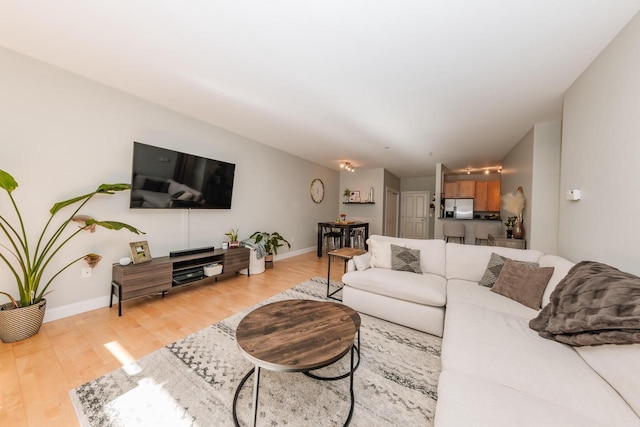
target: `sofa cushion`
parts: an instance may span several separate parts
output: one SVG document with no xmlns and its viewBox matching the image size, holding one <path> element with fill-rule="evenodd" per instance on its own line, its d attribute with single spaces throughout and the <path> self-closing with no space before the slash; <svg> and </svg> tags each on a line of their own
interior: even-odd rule
<svg viewBox="0 0 640 427">
<path fill-rule="evenodd" d="M 169 207 L 170 201 L 171 201 L 169 193 L 162 193 L 153 191 L 141 190 L 136 190 L 137 195 L 142 196 L 143 200 L 142 207 L 146 207 L 165 208 Z"/>
<path fill-rule="evenodd" d="M 169 185 L 166 181 L 156 180 L 147 178 L 144 181 L 142 188 L 142 190 L 166 193 Z"/>
<path fill-rule="evenodd" d="M 490 380 L 478 378 L 461 372 L 446 370 L 440 374 L 438 382 L 438 399 L 435 417 L 435 427 L 491 427 L 502 426 L 535 427 L 605 427 L 613 425 L 588 418 L 582 412 L 578 412 L 562 406 L 562 402 L 556 402 L 499 384 Z"/>
<path fill-rule="evenodd" d="M 369 248 L 371 255 L 371 267 L 375 267 L 382 268 L 391 269 L 392 266 L 391 261 L 391 243 L 386 241 L 381 241 L 377 239 L 370 239 Z"/>
<path fill-rule="evenodd" d="M 481 280 L 480 279 L 479 285 L 489 287 L 493 287 L 501 272 L 504 266 L 505 262 L 508 258 L 492 252 L 486 269 Z M 522 261 L 517 261 L 537 267 L 539 265 L 536 263 L 530 263 Z"/>
<path fill-rule="evenodd" d="M 192 200 L 194 196 L 194 194 L 188 191 L 179 191 L 174 194 L 181 193 L 180 195 L 175 198 L 178 200 Z"/>
<path fill-rule="evenodd" d="M 420 251 L 420 268 L 423 273 L 429 273 L 445 277 L 446 266 L 445 255 L 445 242 L 440 239 L 410 239 L 376 235 L 372 235 L 368 240 L 369 250 L 374 253 L 377 248 L 376 243 L 383 242 L 388 245 L 392 244 L 418 250 Z M 391 268 L 389 257 L 389 263 L 387 268 Z M 389 247 L 389 254 L 390 256 L 390 245 Z"/>
<path fill-rule="evenodd" d="M 493 310 L 521 317 L 528 320 L 532 319 L 540 312 L 525 306 L 518 302 L 493 292 L 488 287 L 477 286 L 477 283 L 458 279 L 451 279 L 447 281 L 447 304 L 458 303 L 464 303 L 473 304 Z"/>
<path fill-rule="evenodd" d="M 593 369 L 613 387 L 626 401 L 640 418 L 640 344 L 616 345 L 609 344 L 600 346 L 588 346 L 576 348 L 576 350 L 589 365 Z"/>
<path fill-rule="evenodd" d="M 352 258 L 355 268 L 360 271 L 365 270 L 370 267 L 371 256 L 370 252 L 363 253 L 365 254 L 355 256 Z"/>
<path fill-rule="evenodd" d="M 543 297 L 542 304 L 543 307 L 547 305 L 550 301 L 550 296 L 553 291 L 559 282 L 566 276 L 569 271 L 575 264 L 562 257 L 551 255 L 544 255 L 537 261 L 541 267 L 554 267 L 554 271 L 545 290 Z"/>
<path fill-rule="evenodd" d="M 420 266 L 420 251 L 392 244 L 391 245 L 391 258 L 392 270 L 410 272 L 420 274 L 422 273 Z"/>
<path fill-rule="evenodd" d="M 442 350 L 442 371 L 452 370 L 499 384 L 560 405 L 575 413 L 600 422 L 604 425 L 638 425 L 639 421 L 635 414 L 612 387 L 587 365 L 572 347 L 541 338 L 529 327 L 526 319 L 473 305 L 449 302 L 447 310 Z"/>
<path fill-rule="evenodd" d="M 385 296 L 426 305 L 441 307 L 446 304 L 446 281 L 443 277 L 431 274 L 419 274 L 374 267 L 363 271 L 348 272 L 343 275 L 342 280 L 347 286 Z"/>
<path fill-rule="evenodd" d="M 507 259 L 497 280 L 491 291 L 499 294 L 519 302 L 528 307 L 538 310 L 541 304 L 543 293 L 552 274 L 554 269 L 553 267 L 544 267 L 540 268 L 535 264 L 519 262 Z"/>
<path fill-rule="evenodd" d="M 461 279 L 480 283 L 490 259 L 492 253 L 496 253 L 500 255 L 517 261 L 536 262 L 543 255 L 542 252 L 535 250 L 524 250 L 492 246 L 486 246 L 466 245 L 454 243 L 446 243 L 446 279 Z"/>
</svg>

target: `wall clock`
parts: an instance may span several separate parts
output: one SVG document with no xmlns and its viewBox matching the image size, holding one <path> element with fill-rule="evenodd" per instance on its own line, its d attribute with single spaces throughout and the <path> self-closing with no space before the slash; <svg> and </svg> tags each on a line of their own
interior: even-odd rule
<svg viewBox="0 0 640 427">
<path fill-rule="evenodd" d="M 316 178 L 312 180 L 310 187 L 310 195 L 312 200 L 316 203 L 321 203 L 324 198 L 324 185 L 321 179 Z"/>
</svg>

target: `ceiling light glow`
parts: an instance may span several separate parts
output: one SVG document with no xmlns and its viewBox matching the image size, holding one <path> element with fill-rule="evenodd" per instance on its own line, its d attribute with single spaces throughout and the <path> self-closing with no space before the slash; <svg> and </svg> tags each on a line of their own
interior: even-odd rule
<svg viewBox="0 0 640 427">
<path fill-rule="evenodd" d="M 355 168 L 352 166 L 350 162 L 346 161 L 347 162 L 343 162 L 340 164 L 340 168 L 344 169 L 350 172 L 355 172 Z"/>
</svg>

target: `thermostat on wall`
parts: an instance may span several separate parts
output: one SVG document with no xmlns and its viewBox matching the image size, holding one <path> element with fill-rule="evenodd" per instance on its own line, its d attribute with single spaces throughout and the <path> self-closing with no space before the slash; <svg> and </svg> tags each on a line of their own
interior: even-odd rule
<svg viewBox="0 0 640 427">
<path fill-rule="evenodd" d="M 571 200 L 573 201 L 580 200 L 581 196 L 580 190 L 578 189 L 573 189 L 567 191 L 565 196 L 566 200 Z"/>
</svg>

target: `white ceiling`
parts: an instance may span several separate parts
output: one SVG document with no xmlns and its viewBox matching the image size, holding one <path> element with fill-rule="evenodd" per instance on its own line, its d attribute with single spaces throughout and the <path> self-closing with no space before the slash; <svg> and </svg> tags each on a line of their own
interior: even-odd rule
<svg viewBox="0 0 640 427">
<path fill-rule="evenodd" d="M 3 0 L 0 4 L 0 41 L 1 45 L 320 164 L 337 169 L 340 160 L 350 160 L 356 167 L 385 168 L 399 177 L 432 176 L 438 161 L 453 169 L 496 165 L 533 124 L 561 118 L 562 94 L 640 8 L 640 0 L 272 0 L 190 0 Z"/>
</svg>

